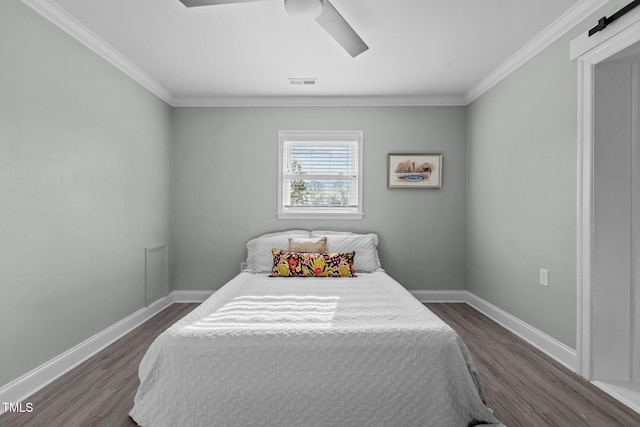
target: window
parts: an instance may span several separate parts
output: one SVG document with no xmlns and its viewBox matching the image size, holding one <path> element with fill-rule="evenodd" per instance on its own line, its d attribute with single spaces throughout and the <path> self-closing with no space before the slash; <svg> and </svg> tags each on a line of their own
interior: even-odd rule
<svg viewBox="0 0 640 427">
<path fill-rule="evenodd" d="M 279 163 L 278 198 L 279 204 L 278 219 L 361 219 L 364 215 L 362 211 L 362 163 L 363 131 L 279 131 Z"/>
</svg>

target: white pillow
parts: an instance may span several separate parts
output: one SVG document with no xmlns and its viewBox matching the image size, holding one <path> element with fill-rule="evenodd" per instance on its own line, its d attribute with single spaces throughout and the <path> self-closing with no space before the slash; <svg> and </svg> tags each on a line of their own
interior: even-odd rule
<svg viewBox="0 0 640 427">
<path fill-rule="evenodd" d="M 353 267 L 355 272 L 364 272 L 369 273 L 382 269 L 377 250 L 378 238 L 377 234 L 357 234 L 349 232 L 341 232 L 311 231 L 312 237 L 327 236 L 327 252 L 338 253 L 345 253 L 355 251 L 354 263 Z"/>
<path fill-rule="evenodd" d="M 311 236 L 315 238 L 318 237 L 330 235 L 352 235 L 355 233 L 348 231 L 340 231 L 320 230 L 315 230 L 311 232 Z"/>
<path fill-rule="evenodd" d="M 307 238 L 311 238 L 311 232 L 307 230 L 301 229 L 294 229 L 292 230 L 288 230 L 276 232 L 268 233 L 259 236 L 254 239 L 256 239 L 268 237 L 288 235 L 301 235 Z"/>
<path fill-rule="evenodd" d="M 306 230 L 290 230 L 288 231 L 269 233 L 265 234 L 248 241 L 246 245 L 247 249 L 247 267 L 243 271 L 254 273 L 268 273 L 272 272 L 273 262 L 272 248 L 288 249 L 289 243 L 289 237 L 296 236 L 294 237 L 309 238 L 311 233 Z"/>
</svg>

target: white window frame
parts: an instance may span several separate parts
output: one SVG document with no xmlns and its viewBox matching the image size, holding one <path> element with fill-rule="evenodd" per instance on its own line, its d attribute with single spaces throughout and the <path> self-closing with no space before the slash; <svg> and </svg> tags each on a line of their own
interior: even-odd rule
<svg viewBox="0 0 640 427">
<path fill-rule="evenodd" d="M 277 219 L 362 219 L 364 215 L 363 210 L 363 131 L 282 131 L 278 131 L 278 206 Z M 295 207 L 285 206 L 284 189 L 286 168 L 284 164 L 284 143 L 291 140 L 312 142 L 321 141 L 350 141 L 357 142 L 358 149 L 357 156 L 358 169 L 357 174 L 357 207 Z"/>
</svg>

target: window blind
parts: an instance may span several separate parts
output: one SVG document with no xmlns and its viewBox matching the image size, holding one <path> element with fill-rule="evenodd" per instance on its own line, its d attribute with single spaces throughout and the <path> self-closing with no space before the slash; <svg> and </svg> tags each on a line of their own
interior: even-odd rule
<svg viewBox="0 0 640 427">
<path fill-rule="evenodd" d="M 354 132 L 351 136 L 345 132 L 338 134 L 332 133 L 327 137 L 320 132 L 301 135 L 285 135 L 280 138 L 281 148 L 281 200 L 280 213 L 320 213 L 324 212 L 343 213 L 361 213 L 361 163 L 361 132 Z"/>
<path fill-rule="evenodd" d="M 283 165 L 287 165 L 283 180 L 285 198 L 284 203 L 285 207 L 357 207 L 358 201 L 358 146 L 357 141 L 302 141 L 291 140 L 283 142 Z"/>
</svg>

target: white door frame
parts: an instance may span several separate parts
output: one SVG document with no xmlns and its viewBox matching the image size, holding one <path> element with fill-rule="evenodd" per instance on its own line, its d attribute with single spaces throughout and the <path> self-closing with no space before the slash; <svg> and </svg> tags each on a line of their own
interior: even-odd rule
<svg viewBox="0 0 640 427">
<path fill-rule="evenodd" d="M 592 321 L 593 311 L 593 264 L 594 214 L 593 196 L 594 192 L 594 157 L 594 66 L 640 40 L 640 10 L 636 9 L 603 31 L 590 38 L 583 34 L 571 43 L 571 59 L 576 59 L 578 67 L 578 113 L 577 182 L 577 337 L 576 349 L 578 366 L 576 368 L 577 373 L 589 380 L 593 379 L 592 339 L 593 329 Z"/>
</svg>

